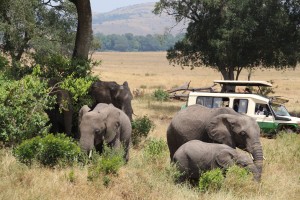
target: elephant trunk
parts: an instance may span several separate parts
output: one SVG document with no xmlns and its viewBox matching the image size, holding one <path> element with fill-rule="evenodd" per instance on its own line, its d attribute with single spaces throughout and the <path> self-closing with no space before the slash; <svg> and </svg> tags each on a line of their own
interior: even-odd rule
<svg viewBox="0 0 300 200">
<path fill-rule="evenodd" d="M 252 172 L 253 175 L 255 180 L 258 181 L 260 181 L 261 175 L 261 174 L 258 170 L 258 169 L 255 164 L 251 163 L 253 164 L 249 164 L 246 168 L 251 172 Z"/>
<path fill-rule="evenodd" d="M 133 110 L 130 102 L 126 103 L 123 104 L 121 109 L 123 110 L 125 114 L 129 117 L 130 121 L 132 121 L 132 118 Z"/>
<path fill-rule="evenodd" d="M 251 153 L 253 157 L 255 166 L 257 167 L 258 172 L 259 176 L 258 178 L 259 180 L 262 172 L 263 162 L 263 152 L 262 147 L 260 143 L 261 142 L 256 142 L 258 143 L 255 143 L 253 147 L 253 151 Z"/>
<path fill-rule="evenodd" d="M 87 153 L 94 148 L 94 138 L 89 138 L 81 137 L 79 142 L 80 146 L 81 147 L 83 151 L 87 152 Z"/>
</svg>

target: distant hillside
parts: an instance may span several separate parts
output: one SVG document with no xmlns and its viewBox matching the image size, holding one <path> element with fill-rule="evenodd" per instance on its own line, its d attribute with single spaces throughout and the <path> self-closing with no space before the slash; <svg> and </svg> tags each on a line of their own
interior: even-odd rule
<svg viewBox="0 0 300 200">
<path fill-rule="evenodd" d="M 113 34 L 120 34 L 131 33 L 135 35 L 159 34 L 163 34 L 173 26 L 170 33 L 174 35 L 185 32 L 185 27 L 182 23 L 174 27 L 175 21 L 169 16 L 164 15 L 160 16 L 155 15 L 151 12 L 154 8 L 155 2 L 151 3 L 139 4 L 136 5 L 125 7 L 120 8 L 107 13 L 93 14 L 93 29 L 94 33 Z"/>
</svg>

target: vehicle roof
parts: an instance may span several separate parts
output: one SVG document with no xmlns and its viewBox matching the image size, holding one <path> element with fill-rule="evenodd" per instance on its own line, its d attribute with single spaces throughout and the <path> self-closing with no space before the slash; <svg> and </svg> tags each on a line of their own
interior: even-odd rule
<svg viewBox="0 0 300 200">
<path fill-rule="evenodd" d="M 272 87 L 272 84 L 266 81 L 247 81 L 243 80 L 245 81 L 239 80 L 214 80 L 214 83 L 230 85 L 235 86 L 259 86 Z"/>
<path fill-rule="evenodd" d="M 193 96 L 197 97 L 200 96 L 217 97 L 221 97 L 236 98 L 240 98 L 240 99 L 244 98 L 248 98 L 255 99 L 262 102 L 266 102 L 266 103 L 270 101 L 270 99 L 257 94 L 239 93 L 226 93 L 212 92 L 214 93 L 206 92 L 191 92 L 190 91 L 189 96 Z"/>
</svg>

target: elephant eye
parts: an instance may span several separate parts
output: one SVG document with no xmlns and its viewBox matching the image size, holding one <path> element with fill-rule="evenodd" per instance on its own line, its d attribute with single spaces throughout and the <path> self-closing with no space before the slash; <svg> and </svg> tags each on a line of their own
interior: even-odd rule
<svg viewBox="0 0 300 200">
<path fill-rule="evenodd" d="M 247 134 L 246 133 L 245 131 L 241 131 L 240 134 L 241 135 L 243 136 Z"/>
</svg>

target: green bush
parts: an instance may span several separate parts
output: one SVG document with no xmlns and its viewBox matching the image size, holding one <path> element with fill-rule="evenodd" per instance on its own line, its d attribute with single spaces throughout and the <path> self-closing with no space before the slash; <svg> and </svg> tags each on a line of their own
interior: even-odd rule
<svg viewBox="0 0 300 200">
<path fill-rule="evenodd" d="M 31 165 L 35 161 L 40 164 L 44 166 L 52 167 L 56 165 L 63 166 L 72 165 L 79 161 L 83 161 L 85 154 L 81 150 L 77 143 L 76 143 L 70 138 L 62 134 L 54 135 L 50 134 L 43 137 L 38 136 L 29 140 L 26 140 L 20 144 L 17 148 L 14 149 L 14 154 L 19 161 L 27 165 Z"/>
<path fill-rule="evenodd" d="M 122 165 L 123 166 L 125 163 L 124 157 L 125 153 L 124 148 L 118 148 L 120 149 L 113 148 L 107 147 L 109 146 L 104 145 L 104 151 L 101 156 L 100 163 L 99 161 L 100 166 L 100 170 L 105 174 L 116 174 Z"/>
<path fill-rule="evenodd" d="M 77 102 L 79 98 L 87 95 L 89 91 L 89 89 L 92 84 L 96 79 L 95 77 L 88 76 L 81 78 L 76 78 L 75 79 L 74 74 L 72 74 L 64 79 L 64 80 L 60 86 L 62 88 L 68 90 L 71 94 L 74 101 Z"/>
<path fill-rule="evenodd" d="M 161 89 L 156 89 L 153 94 L 154 98 L 158 101 L 167 101 L 169 98 L 169 93 Z"/>
<path fill-rule="evenodd" d="M 7 69 L 9 65 L 9 63 L 7 59 L 0 54 L 0 71 L 3 71 Z"/>
<path fill-rule="evenodd" d="M 24 140 L 46 133 L 48 129 L 46 125 L 49 116 L 43 111 L 53 105 L 54 99 L 53 97 L 49 96 L 49 89 L 46 83 L 42 81 L 39 77 L 32 75 L 28 75 L 19 80 L 10 80 L 2 75 L 0 75 L 0 140 L 7 146 L 14 146 L 21 143 Z"/>
<path fill-rule="evenodd" d="M 81 108 L 83 105 L 87 105 L 91 107 L 94 103 L 94 99 L 88 94 L 91 84 L 98 78 L 90 76 L 88 76 L 81 78 L 75 78 L 73 74 L 64 79 L 60 85 L 60 87 L 70 92 L 72 98 L 73 118 L 73 134 L 75 134 L 78 129 L 78 113 Z"/>
<path fill-rule="evenodd" d="M 222 187 L 224 189 L 233 190 L 241 188 L 249 188 L 249 187 L 253 181 L 253 175 L 245 168 L 240 167 L 236 165 L 233 165 L 226 170 L 226 177 L 224 181 L 224 183 Z"/>
<path fill-rule="evenodd" d="M 96 179 L 101 175 L 99 174 L 104 174 L 105 176 L 111 174 L 115 175 L 118 171 L 125 163 L 124 156 L 125 152 L 123 148 L 115 149 L 116 148 L 111 148 L 106 145 L 104 145 L 104 150 L 102 154 L 101 155 L 97 154 L 97 153 L 93 155 L 92 159 L 92 163 L 88 169 L 88 180 L 92 181 Z"/>
<path fill-rule="evenodd" d="M 161 139 L 152 138 L 147 141 L 144 151 L 145 156 L 151 159 L 153 159 L 158 158 L 163 156 L 167 149 L 167 145 L 165 141 Z"/>
<path fill-rule="evenodd" d="M 216 191 L 220 189 L 223 183 L 224 179 L 223 173 L 221 169 L 217 168 L 203 173 L 201 176 L 199 180 L 199 188 L 201 192 L 214 191 Z"/>
<path fill-rule="evenodd" d="M 153 121 L 148 118 L 148 116 L 142 116 L 144 117 L 139 117 L 132 121 L 132 142 L 134 146 L 136 146 L 140 143 L 142 139 L 147 137 L 150 131 L 154 129 L 154 125 Z"/>
</svg>

